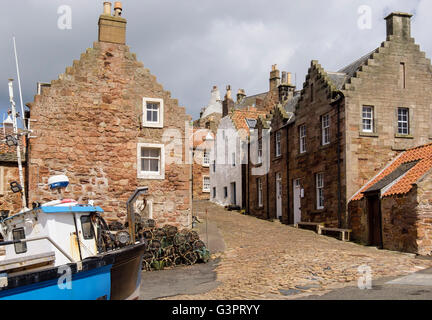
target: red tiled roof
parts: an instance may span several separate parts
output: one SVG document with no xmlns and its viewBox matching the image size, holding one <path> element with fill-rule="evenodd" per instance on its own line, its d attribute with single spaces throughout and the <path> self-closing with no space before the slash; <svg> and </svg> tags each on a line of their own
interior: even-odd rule
<svg viewBox="0 0 432 320">
<path fill-rule="evenodd" d="M 193 133 L 192 137 L 193 141 L 192 142 L 194 150 L 195 148 L 200 147 L 204 148 L 208 145 L 211 149 L 213 142 L 213 140 L 206 140 L 209 134 L 214 140 L 214 135 L 212 131 L 208 129 L 201 128 L 199 129 L 193 129 Z"/>
<path fill-rule="evenodd" d="M 250 107 L 246 109 L 238 109 L 234 110 L 231 116 L 231 118 L 237 130 L 242 130 L 243 128 L 249 137 L 250 133 L 249 127 L 246 121 L 246 119 L 258 119 L 258 117 L 266 115 L 266 111 L 262 110 L 257 110 L 259 109 L 252 107 Z"/>
<path fill-rule="evenodd" d="M 404 152 L 399 156 L 395 160 L 380 173 L 362 188 L 352 200 L 352 201 L 361 200 L 363 197 L 363 192 L 370 188 L 390 174 L 403 164 L 418 161 L 413 167 L 409 170 L 386 191 L 382 196 L 383 197 L 394 195 L 406 194 L 411 190 L 413 185 L 425 174 L 432 169 L 432 143 L 426 145 L 411 149 Z"/>
</svg>

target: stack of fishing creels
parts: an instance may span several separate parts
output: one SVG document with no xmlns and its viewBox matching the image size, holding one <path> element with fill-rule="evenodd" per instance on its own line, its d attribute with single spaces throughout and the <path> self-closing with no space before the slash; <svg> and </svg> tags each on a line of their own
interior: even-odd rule
<svg viewBox="0 0 432 320">
<path fill-rule="evenodd" d="M 200 239 L 197 232 L 187 229 L 178 231 L 177 227 L 171 225 L 167 225 L 162 228 L 156 228 L 154 220 L 148 220 L 141 232 L 144 241 L 148 244 L 144 259 L 143 268 L 147 270 L 160 270 L 164 268 L 168 268 L 181 265 L 192 265 L 198 262 L 207 263 L 210 258 L 210 254 L 205 245 Z"/>
</svg>

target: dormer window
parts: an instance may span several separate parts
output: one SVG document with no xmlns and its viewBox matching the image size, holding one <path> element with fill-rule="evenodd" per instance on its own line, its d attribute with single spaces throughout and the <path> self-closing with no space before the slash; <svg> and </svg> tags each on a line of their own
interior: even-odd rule
<svg viewBox="0 0 432 320">
<path fill-rule="evenodd" d="M 143 126 L 153 128 L 163 128 L 164 103 L 162 99 L 152 98 L 143 98 Z"/>
</svg>

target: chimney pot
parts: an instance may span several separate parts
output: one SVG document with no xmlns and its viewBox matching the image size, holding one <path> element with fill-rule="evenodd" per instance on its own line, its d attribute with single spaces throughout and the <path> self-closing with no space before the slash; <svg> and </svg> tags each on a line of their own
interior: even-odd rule
<svg viewBox="0 0 432 320">
<path fill-rule="evenodd" d="M 399 12 L 393 12 L 384 19 L 387 21 L 387 36 L 395 36 L 404 39 L 411 39 L 411 20 L 412 14 L 405 13 Z"/>
<path fill-rule="evenodd" d="M 290 85 L 292 84 L 291 79 L 292 81 L 292 76 L 291 72 L 287 72 L 287 84 Z"/>
<path fill-rule="evenodd" d="M 111 15 L 111 13 L 112 3 L 110 2 L 105 2 L 103 3 L 104 9 L 103 14 L 106 15 Z"/>
<path fill-rule="evenodd" d="M 120 2 L 115 2 L 114 6 L 115 16 L 121 16 L 122 12 L 122 3 Z"/>
</svg>

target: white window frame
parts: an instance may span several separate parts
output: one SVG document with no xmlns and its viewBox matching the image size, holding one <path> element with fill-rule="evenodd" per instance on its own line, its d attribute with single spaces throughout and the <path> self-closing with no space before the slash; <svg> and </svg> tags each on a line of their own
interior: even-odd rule
<svg viewBox="0 0 432 320">
<path fill-rule="evenodd" d="M 257 180 L 258 197 L 258 207 L 263 207 L 263 195 L 262 180 L 263 179 L 259 178 Z"/>
<path fill-rule="evenodd" d="M 399 107 L 397 111 L 397 130 L 398 134 L 403 135 L 409 135 L 410 133 L 410 112 L 409 108 L 403 107 Z M 401 131 L 400 123 L 401 125 L 406 124 L 406 128 L 407 132 Z M 401 116 L 400 111 L 405 111 L 407 112 L 406 115 L 402 115 Z M 406 116 L 406 120 L 401 120 L 400 117 L 402 116 Z"/>
<path fill-rule="evenodd" d="M 163 128 L 164 126 L 164 103 L 163 99 L 155 98 L 144 97 L 143 100 L 143 125 L 144 127 L 155 128 Z M 158 116 L 158 120 L 157 122 L 147 121 L 147 103 L 155 103 L 159 104 Z"/>
<path fill-rule="evenodd" d="M 330 144 L 330 114 L 326 114 L 322 116 L 321 115 L 322 133 L 322 146 Z"/>
<path fill-rule="evenodd" d="M 165 144 L 141 143 L 137 143 L 137 177 L 140 179 L 157 180 L 161 180 L 165 179 Z M 160 153 L 159 172 L 146 172 L 141 170 L 141 152 L 142 148 L 156 149 L 160 149 Z"/>
<path fill-rule="evenodd" d="M 303 125 L 299 126 L 299 140 L 300 154 L 306 153 L 306 125 Z"/>
<path fill-rule="evenodd" d="M 317 173 L 316 176 L 316 205 L 318 210 L 324 209 L 324 174 L 322 173 Z"/>
<path fill-rule="evenodd" d="M 210 176 L 203 176 L 203 192 L 208 193 L 210 193 L 211 189 L 210 178 Z M 206 188 L 206 179 L 208 179 L 208 185 L 207 183 L 208 188 Z"/>
<path fill-rule="evenodd" d="M 207 150 L 203 150 L 203 166 L 205 167 L 209 167 L 210 165 L 210 154 Z"/>
<path fill-rule="evenodd" d="M 259 139 L 258 140 L 258 164 L 261 164 L 262 162 L 263 151 L 262 138 L 261 138 Z"/>
<path fill-rule="evenodd" d="M 373 133 L 374 131 L 374 107 L 372 106 L 363 106 L 362 109 L 362 131 L 368 133 Z M 370 129 L 369 127 L 370 125 Z"/>
<path fill-rule="evenodd" d="M 279 130 L 275 135 L 275 155 L 276 157 L 280 157 L 281 155 L 281 133 Z"/>
</svg>

